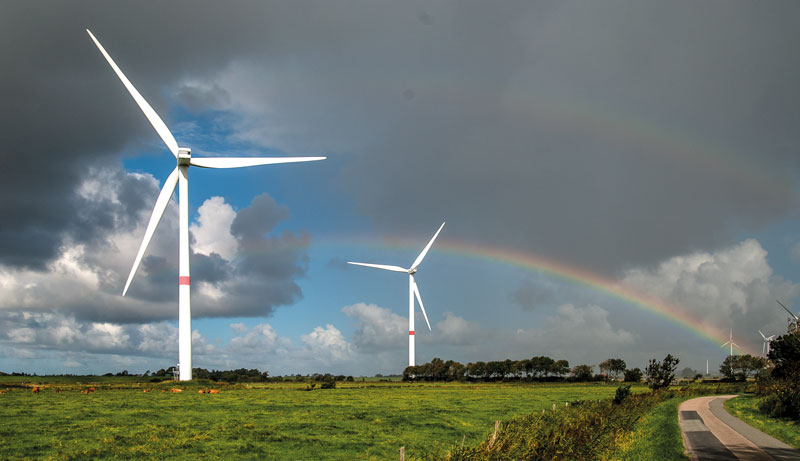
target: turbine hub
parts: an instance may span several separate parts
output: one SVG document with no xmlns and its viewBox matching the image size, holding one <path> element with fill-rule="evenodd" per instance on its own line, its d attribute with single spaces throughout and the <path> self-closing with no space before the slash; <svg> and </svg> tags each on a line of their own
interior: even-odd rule
<svg viewBox="0 0 800 461">
<path fill-rule="evenodd" d="M 186 148 L 180 147 L 178 150 L 178 166 L 189 166 L 191 157 L 191 148 Z"/>
<path fill-rule="evenodd" d="M 415 268 L 411 268 L 413 269 L 409 269 L 408 273 L 411 275 L 414 275 L 417 271 L 419 269 Z"/>
</svg>

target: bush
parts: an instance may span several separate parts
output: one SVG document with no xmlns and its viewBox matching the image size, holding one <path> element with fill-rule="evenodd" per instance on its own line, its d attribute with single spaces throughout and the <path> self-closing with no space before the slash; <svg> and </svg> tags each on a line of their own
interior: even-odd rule
<svg viewBox="0 0 800 461">
<path fill-rule="evenodd" d="M 784 418 L 790 418 L 796 420 L 800 420 L 800 372 L 797 375 L 788 377 L 788 379 L 776 381 L 761 391 L 767 396 L 760 405 L 760 410 L 775 417 Z"/>
<path fill-rule="evenodd" d="M 625 386 L 621 386 L 616 389 L 616 393 L 614 398 L 612 402 L 617 405 L 622 404 L 631 394 L 631 390 L 630 392 L 631 385 L 627 385 Z"/>
</svg>

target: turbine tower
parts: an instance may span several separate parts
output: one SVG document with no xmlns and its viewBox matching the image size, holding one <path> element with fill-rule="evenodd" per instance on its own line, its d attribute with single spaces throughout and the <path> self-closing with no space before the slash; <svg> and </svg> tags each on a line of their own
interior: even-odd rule
<svg viewBox="0 0 800 461">
<path fill-rule="evenodd" d="M 177 161 L 177 166 L 168 177 L 157 199 L 141 245 L 122 293 L 125 296 L 155 230 L 177 186 L 179 193 L 179 356 L 180 380 L 192 380 L 190 287 L 188 216 L 188 166 L 208 168 L 235 168 L 271 164 L 301 162 L 321 160 L 327 157 L 291 157 L 287 158 L 225 157 L 192 158 L 190 148 L 180 147 L 174 137 L 160 117 L 136 89 L 123 73 L 89 29 L 86 30 L 90 37 Z"/>
<path fill-rule="evenodd" d="M 735 345 L 738 349 L 739 348 L 738 344 L 734 343 L 732 340 L 732 328 L 730 331 L 730 337 L 729 341 L 726 342 L 720 346 L 721 348 L 727 346 L 725 345 L 730 345 L 730 355 L 733 356 L 733 348 Z"/>
<path fill-rule="evenodd" d="M 770 349 L 770 344 L 774 339 L 776 335 L 772 335 L 768 337 L 766 336 L 759 329 L 759 332 L 762 337 L 764 342 L 762 346 L 762 354 L 766 356 L 768 356 Z"/>
<path fill-rule="evenodd" d="M 407 273 L 409 277 L 409 366 L 415 366 L 415 342 L 414 319 L 414 298 L 416 298 L 419 304 L 429 330 L 431 329 L 414 276 L 417 271 L 420 264 L 445 225 L 444 221 L 433 237 L 408 269 L 396 266 L 374 264 L 355 262 L 347 262 L 350 264 L 381 269 L 390 271 Z"/>
</svg>

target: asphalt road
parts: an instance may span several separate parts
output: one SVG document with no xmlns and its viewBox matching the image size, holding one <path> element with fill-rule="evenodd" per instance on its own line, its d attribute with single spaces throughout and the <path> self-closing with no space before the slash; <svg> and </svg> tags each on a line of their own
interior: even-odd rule
<svg viewBox="0 0 800 461">
<path fill-rule="evenodd" d="M 685 401 L 679 406 L 679 421 L 688 455 L 693 460 L 709 461 L 738 460 L 769 461 L 800 460 L 800 451 L 750 426 L 729 414 L 722 405 L 725 400 L 735 397 L 735 394 L 726 396 L 717 396 L 701 397 Z"/>
</svg>

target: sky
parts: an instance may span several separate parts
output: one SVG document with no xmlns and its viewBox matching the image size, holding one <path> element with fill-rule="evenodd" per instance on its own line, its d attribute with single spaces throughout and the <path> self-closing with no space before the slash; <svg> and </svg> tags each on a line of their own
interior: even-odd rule
<svg viewBox="0 0 800 461">
<path fill-rule="evenodd" d="M 761 336 L 785 333 L 787 316 L 774 300 L 794 308 L 800 292 L 800 59 L 794 46 L 800 7 L 796 2 L 694 1 L 387 2 L 355 1 L 115 2 L 0 2 L 0 134 L 0 371 L 73 374 L 155 370 L 177 364 L 178 195 L 174 195 L 125 298 L 121 294 L 159 191 L 176 162 L 85 32 L 90 29 L 183 146 L 191 147 L 193 156 L 328 156 L 325 161 L 227 170 L 189 169 L 193 366 L 211 369 L 256 368 L 274 375 L 316 372 L 355 375 L 401 373 L 407 364 L 408 292 L 404 275 L 346 265 L 348 260 L 408 267 L 442 223 L 447 223 L 416 275 L 431 327 L 416 310 L 417 363 L 437 357 L 465 362 L 548 356 L 590 366 L 617 356 L 633 368 L 672 353 L 687 368 L 716 370 L 728 352 L 720 346 L 732 333 L 741 353 L 762 353 Z"/>
</svg>

